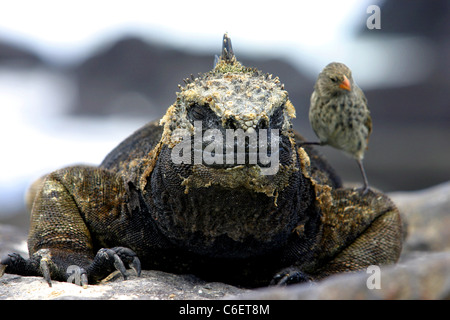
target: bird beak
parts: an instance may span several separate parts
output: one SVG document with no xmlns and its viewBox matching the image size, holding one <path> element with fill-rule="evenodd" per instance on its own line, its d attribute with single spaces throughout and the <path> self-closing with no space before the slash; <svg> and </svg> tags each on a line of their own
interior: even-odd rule
<svg viewBox="0 0 450 320">
<path fill-rule="evenodd" d="M 351 91 L 351 86 L 350 82 L 346 76 L 344 74 L 344 79 L 339 86 L 341 88 L 345 90 Z"/>
</svg>

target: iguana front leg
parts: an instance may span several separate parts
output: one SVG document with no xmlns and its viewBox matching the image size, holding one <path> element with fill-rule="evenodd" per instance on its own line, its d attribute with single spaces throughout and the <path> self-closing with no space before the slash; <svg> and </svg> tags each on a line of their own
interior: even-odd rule
<svg viewBox="0 0 450 320">
<path fill-rule="evenodd" d="M 385 195 L 372 190 L 363 195 L 359 189 L 339 189 L 332 192 L 334 210 L 329 210 L 324 218 L 323 240 L 321 244 L 323 251 L 317 259 L 323 263 L 314 276 L 319 279 L 335 273 L 363 270 L 372 265 L 383 265 L 396 263 L 402 250 L 403 232 L 400 214 L 393 202 Z"/>
<path fill-rule="evenodd" d="M 110 243 L 115 233 L 108 233 L 118 220 L 124 223 L 128 211 L 126 198 L 128 194 L 127 187 L 120 178 L 114 174 L 102 169 L 87 167 L 71 167 L 53 172 L 45 178 L 36 194 L 31 210 L 31 222 L 28 243 L 30 259 L 26 259 L 16 254 L 11 254 L 1 260 L 1 270 L 10 273 L 25 275 L 42 275 L 50 285 L 52 279 L 66 281 L 71 277 L 71 267 L 78 266 L 82 284 L 97 282 L 117 269 L 127 278 L 126 267 L 132 267 L 140 274 L 140 263 L 135 253 L 128 248 L 116 247 L 110 249 L 100 248 Z"/>
<path fill-rule="evenodd" d="M 321 279 L 332 274 L 362 270 L 371 265 L 381 265 L 394 263 L 398 260 L 402 246 L 402 226 L 399 211 L 388 197 L 380 193 L 370 190 L 363 196 L 359 190 L 351 189 L 340 189 L 332 190 L 325 188 L 322 192 L 318 192 L 317 203 L 322 212 L 321 240 L 317 245 L 314 259 L 315 263 L 307 265 L 294 265 L 282 270 L 274 276 L 272 284 L 288 284 Z"/>
</svg>

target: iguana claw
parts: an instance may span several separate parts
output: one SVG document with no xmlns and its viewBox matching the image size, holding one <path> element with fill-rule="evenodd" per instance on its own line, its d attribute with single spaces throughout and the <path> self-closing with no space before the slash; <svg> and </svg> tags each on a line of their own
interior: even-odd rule
<svg viewBox="0 0 450 320">
<path fill-rule="evenodd" d="M 141 264 L 139 259 L 135 253 L 130 249 L 122 247 L 115 247 L 110 249 L 106 248 L 103 248 L 98 251 L 91 266 L 89 267 L 90 275 L 97 279 L 96 274 L 97 272 L 99 276 L 106 271 L 113 271 L 114 269 L 120 272 L 125 280 L 127 280 L 129 276 L 126 270 L 126 265 L 127 266 L 135 271 L 137 276 L 140 276 L 141 272 Z"/>
<path fill-rule="evenodd" d="M 135 272 L 138 277 L 140 277 L 141 273 L 141 265 L 140 261 L 138 257 L 134 257 L 132 262 L 129 265 Z"/>
<path fill-rule="evenodd" d="M 40 268 L 42 272 L 43 277 L 46 281 L 48 283 L 49 287 L 52 287 L 52 284 L 50 274 L 50 270 L 48 264 L 48 259 L 44 257 L 40 261 Z"/>
<path fill-rule="evenodd" d="M 5 272 L 6 267 L 7 266 L 0 263 L 0 277 L 2 277 Z"/>
</svg>

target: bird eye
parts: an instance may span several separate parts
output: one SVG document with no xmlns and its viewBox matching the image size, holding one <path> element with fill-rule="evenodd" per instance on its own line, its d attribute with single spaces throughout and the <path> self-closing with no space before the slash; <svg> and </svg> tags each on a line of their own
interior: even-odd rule
<svg viewBox="0 0 450 320">
<path fill-rule="evenodd" d="M 339 82 L 338 81 L 337 77 L 330 77 L 330 80 L 335 83 Z"/>
</svg>

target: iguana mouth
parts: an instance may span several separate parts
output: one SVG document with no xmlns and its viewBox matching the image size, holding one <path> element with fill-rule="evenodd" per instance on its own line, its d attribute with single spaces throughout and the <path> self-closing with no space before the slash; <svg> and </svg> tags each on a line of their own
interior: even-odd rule
<svg viewBox="0 0 450 320">
<path fill-rule="evenodd" d="M 251 152 L 246 148 L 245 152 L 238 152 L 234 151 L 232 155 L 228 156 L 224 147 L 223 153 L 217 155 L 215 151 L 210 152 L 211 158 L 217 159 L 217 157 L 220 157 L 220 161 L 211 162 L 205 161 L 205 157 L 202 157 L 202 164 L 207 167 L 211 168 L 220 169 L 232 168 L 243 165 L 247 167 L 258 165 L 261 168 L 269 168 L 272 164 L 270 160 L 271 159 L 275 159 L 279 163 L 280 155 L 281 154 L 288 151 L 282 146 L 280 146 L 274 150 L 264 150 L 264 156 L 269 158 L 269 161 L 261 161 L 261 157 L 259 156 L 262 151 L 258 150 Z M 204 148 L 200 149 L 193 149 L 193 153 L 199 153 L 204 154 L 205 150 Z"/>
<path fill-rule="evenodd" d="M 201 165 L 209 168 L 218 169 L 226 169 L 241 166 L 249 167 L 256 166 L 263 169 L 262 175 L 272 175 L 276 174 L 280 164 L 285 165 L 292 163 L 292 144 L 289 138 L 283 135 L 279 136 L 278 130 L 264 130 L 269 132 L 259 133 L 263 130 L 255 131 L 254 135 L 239 135 L 242 131 L 237 135 L 227 132 L 225 140 L 224 130 L 214 129 L 216 136 L 205 139 L 199 139 L 196 135 L 192 136 L 187 135 L 182 137 L 182 142 L 180 142 L 171 149 L 171 159 L 174 164 Z M 274 170 L 269 171 L 272 167 Z"/>
</svg>

